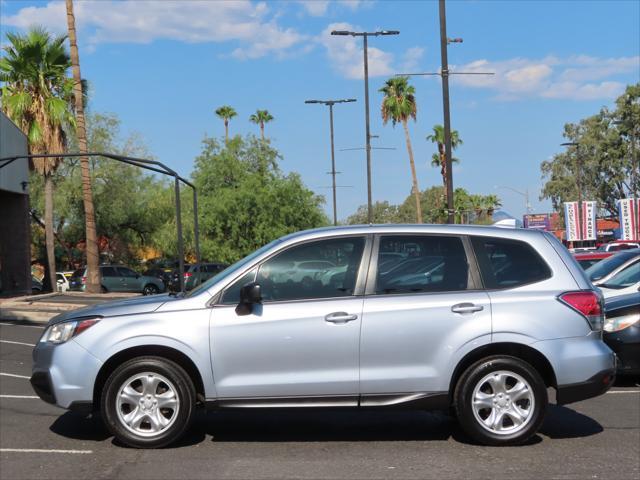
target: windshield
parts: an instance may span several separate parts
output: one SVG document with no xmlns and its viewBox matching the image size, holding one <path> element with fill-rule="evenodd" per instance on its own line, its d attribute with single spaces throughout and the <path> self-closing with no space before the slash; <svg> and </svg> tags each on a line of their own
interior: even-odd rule
<svg viewBox="0 0 640 480">
<path fill-rule="evenodd" d="M 627 252 L 620 252 L 590 267 L 585 271 L 590 281 L 596 281 L 606 276 L 630 259 L 635 255 L 640 255 L 639 253 Z"/>
<path fill-rule="evenodd" d="M 232 274 L 243 267 L 252 260 L 282 241 L 281 239 L 277 239 L 262 247 L 235 263 L 231 265 L 195 288 L 187 293 L 185 297 L 191 297 L 200 293 L 208 289 L 213 285 L 227 276 Z"/>
<path fill-rule="evenodd" d="M 620 289 L 628 287 L 640 282 L 640 261 L 638 261 L 618 273 L 605 283 L 600 286 L 602 287 L 616 289 Z"/>
</svg>

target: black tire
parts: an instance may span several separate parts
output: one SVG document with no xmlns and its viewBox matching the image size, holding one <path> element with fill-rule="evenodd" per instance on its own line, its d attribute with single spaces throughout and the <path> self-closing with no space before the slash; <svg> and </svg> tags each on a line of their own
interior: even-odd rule
<svg viewBox="0 0 640 480">
<path fill-rule="evenodd" d="M 456 386 L 454 394 L 454 405 L 458 420 L 464 431 L 474 440 L 485 445 L 500 446 L 521 444 L 527 441 L 536 433 L 543 421 L 548 402 L 546 387 L 544 382 L 539 373 L 529 364 L 515 357 L 499 355 L 485 358 L 470 366 L 461 376 Z M 503 402 L 510 402 L 511 395 L 494 392 L 490 390 L 486 393 L 481 389 L 480 385 L 486 386 L 490 384 L 490 380 L 482 381 L 494 372 L 509 372 L 524 379 L 528 385 L 529 398 L 520 399 L 515 402 L 519 412 L 525 411 L 529 413 L 520 428 L 508 413 L 501 413 L 506 409 L 510 409 L 509 403 L 502 405 Z M 476 387 L 480 388 L 479 393 L 485 393 L 493 398 L 493 395 L 505 395 L 506 399 L 494 399 L 489 402 L 499 401 L 496 407 L 495 402 L 491 407 L 474 412 L 473 400 Z M 499 429 L 504 430 L 498 434 L 488 426 L 484 427 L 480 420 L 490 421 L 489 417 L 494 414 L 494 409 L 499 420 Z M 494 378 L 500 378 L 500 374 L 496 373 Z M 514 432 L 509 433 L 509 429 L 513 428 Z M 516 379 L 510 377 L 511 382 Z"/>
<path fill-rule="evenodd" d="M 152 284 L 148 284 L 144 286 L 143 291 L 143 295 L 154 295 L 159 293 L 160 291 L 158 287 L 156 285 Z"/>
<path fill-rule="evenodd" d="M 111 433 L 123 444 L 137 448 L 160 448 L 168 445 L 179 439 L 189 427 L 192 419 L 196 403 L 196 394 L 193 382 L 186 372 L 178 364 L 160 357 L 146 356 L 132 359 L 122 364 L 110 375 L 105 384 L 101 394 L 100 412 L 106 426 Z M 151 373 L 167 379 L 175 391 L 175 395 L 178 400 L 177 413 L 174 409 L 168 425 L 157 433 L 151 432 L 153 427 L 150 422 L 146 422 L 149 426 L 149 433 L 137 434 L 129 428 L 121 417 L 129 412 L 118 413 L 118 409 L 122 408 L 118 401 L 121 389 L 131 378 L 144 373 Z M 156 391 L 162 388 L 163 383 L 161 380 L 155 387 Z M 140 429 L 146 423 L 140 422 Z M 157 415 L 161 414 L 159 410 Z"/>
</svg>

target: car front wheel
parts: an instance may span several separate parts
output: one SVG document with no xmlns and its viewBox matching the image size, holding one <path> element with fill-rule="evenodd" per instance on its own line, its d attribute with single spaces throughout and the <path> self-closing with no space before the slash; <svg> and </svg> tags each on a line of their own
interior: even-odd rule
<svg viewBox="0 0 640 480">
<path fill-rule="evenodd" d="M 455 408 L 459 422 L 467 434 L 480 443 L 488 445 L 512 445 L 524 443 L 535 434 L 543 421 L 548 401 L 546 389 L 544 382 L 536 370 L 529 364 L 517 358 L 508 356 L 497 356 L 484 359 L 469 367 L 460 378 L 455 391 Z"/>
<path fill-rule="evenodd" d="M 103 389 L 101 401 L 101 413 L 107 427 L 119 441 L 126 445 L 138 448 L 157 448 L 165 446 L 175 441 L 187 430 L 192 418 L 196 399 L 194 386 L 190 378 L 180 366 L 168 360 L 157 357 L 140 357 L 126 362 L 117 368 L 108 379 Z"/>
<path fill-rule="evenodd" d="M 152 284 L 147 284 L 143 289 L 143 294 L 146 295 L 154 295 L 159 293 L 159 288 L 156 286 Z"/>
</svg>

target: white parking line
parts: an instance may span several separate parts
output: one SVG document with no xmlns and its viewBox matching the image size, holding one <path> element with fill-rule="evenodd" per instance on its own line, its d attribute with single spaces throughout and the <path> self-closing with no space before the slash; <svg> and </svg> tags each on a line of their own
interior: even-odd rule
<svg viewBox="0 0 640 480">
<path fill-rule="evenodd" d="M 22 399 L 36 399 L 40 398 L 38 396 L 20 395 L 0 395 L 0 398 Z"/>
<path fill-rule="evenodd" d="M 26 343 L 22 342 L 13 341 L 5 340 L 0 340 L 0 343 L 14 344 L 27 346 L 34 347 L 35 347 L 35 344 Z"/>
<path fill-rule="evenodd" d="M 8 373 L 0 372 L 0 376 L 3 376 L 17 378 L 26 379 L 30 379 L 30 377 L 28 376 L 13 374 Z"/>
<path fill-rule="evenodd" d="M 75 454 L 91 454 L 94 452 L 91 450 L 72 450 L 50 449 L 26 449 L 4 448 L 0 448 L 0 453 L 52 453 Z"/>
<path fill-rule="evenodd" d="M 46 326 L 29 325 L 25 325 L 10 323 L 0 322 L 0 325 L 5 326 L 13 326 L 20 327 L 31 328 L 44 329 L 45 327 Z"/>
<path fill-rule="evenodd" d="M 605 393 L 609 394 L 625 394 L 640 393 L 640 390 L 611 390 Z"/>
</svg>

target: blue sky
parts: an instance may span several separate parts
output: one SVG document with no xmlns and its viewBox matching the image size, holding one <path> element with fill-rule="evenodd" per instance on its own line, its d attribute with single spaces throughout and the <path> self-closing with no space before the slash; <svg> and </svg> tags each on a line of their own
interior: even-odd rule
<svg viewBox="0 0 640 480">
<path fill-rule="evenodd" d="M 117 113 L 127 131 L 140 131 L 154 156 L 188 176 L 204 135 L 223 136 L 223 124 L 212 112 L 222 104 L 231 104 L 240 115 L 231 121 L 231 134 L 259 132 L 247 119 L 257 108 L 268 109 L 276 118 L 265 129 L 283 155 L 282 169 L 300 172 L 307 186 L 327 197 L 326 211 L 330 212 L 330 170 L 328 114 L 326 107 L 303 104 L 309 98 L 358 98 L 358 103 L 335 106 L 336 158 L 340 186 L 337 213 L 342 220 L 366 201 L 365 151 L 338 151 L 364 145 L 364 114 L 361 40 L 328 36 L 331 29 L 398 29 L 400 36 L 370 39 L 370 78 L 372 133 L 380 136 L 372 145 L 397 149 L 373 151 L 373 199 L 400 203 L 410 192 L 410 171 L 402 127 L 383 126 L 379 114 L 381 96 L 377 91 L 389 75 L 405 72 L 437 71 L 440 65 L 438 7 L 435 1 L 359 1 L 263 2 L 104 0 L 76 2 L 82 72 L 92 85 L 92 110 Z M 640 1 L 454 1 L 447 2 L 448 36 L 464 38 L 464 43 L 449 46 L 451 71 L 495 71 L 495 77 L 456 77 L 451 84 L 452 127 L 458 130 L 465 144 L 456 152 L 462 163 L 454 169 L 454 184 L 475 193 L 498 193 L 505 209 L 515 215 L 524 214 L 524 199 L 516 193 L 494 187 L 504 185 L 523 191 L 528 189 L 535 212 L 550 211 L 549 201 L 537 201 L 542 183 L 538 164 L 560 150 L 563 124 L 595 113 L 603 106 L 610 105 L 626 84 L 640 81 Z M 410 128 L 421 189 L 441 183 L 439 171 L 428 164 L 435 147 L 424 139 L 435 123 L 442 123 L 441 85 L 438 77 L 414 77 L 418 106 L 418 120 Z M 64 2 L 0 0 L 2 38 L 6 31 L 39 24 L 65 32 Z"/>
</svg>

